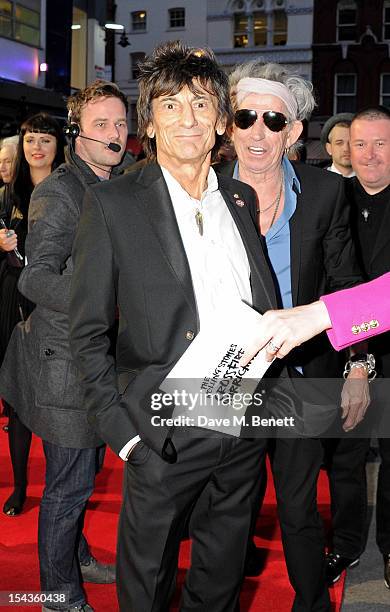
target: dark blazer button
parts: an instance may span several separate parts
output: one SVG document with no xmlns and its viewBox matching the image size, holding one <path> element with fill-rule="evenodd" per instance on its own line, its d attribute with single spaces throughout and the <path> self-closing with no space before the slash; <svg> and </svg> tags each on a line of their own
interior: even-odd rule
<svg viewBox="0 0 390 612">
<path fill-rule="evenodd" d="M 49 348 L 47 348 L 44 350 L 44 354 L 47 356 L 52 356 L 55 352 L 55 351 Z"/>
<path fill-rule="evenodd" d="M 185 334 L 186 339 L 190 341 L 194 339 L 195 333 L 191 330 L 187 330 L 186 335 Z"/>
</svg>

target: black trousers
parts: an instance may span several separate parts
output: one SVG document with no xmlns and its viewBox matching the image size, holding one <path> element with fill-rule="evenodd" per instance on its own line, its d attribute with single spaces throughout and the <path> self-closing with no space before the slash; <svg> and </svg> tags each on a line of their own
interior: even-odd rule
<svg viewBox="0 0 390 612">
<path fill-rule="evenodd" d="M 180 608 L 182 612 L 236 612 L 239 608 L 239 598 L 254 500 L 257 493 L 258 479 L 265 453 L 265 441 L 218 437 L 195 438 L 181 433 L 172 437 L 179 457 L 176 463 L 169 464 L 143 443 L 138 444 L 125 468 L 124 497 L 120 518 L 118 538 L 117 575 L 119 605 L 121 612 L 167 612 L 175 584 L 179 546 L 188 517 L 191 512 L 190 533 L 192 540 L 191 568 L 187 574 Z"/>
<path fill-rule="evenodd" d="M 272 456 L 272 464 L 285 559 L 290 581 L 296 593 L 292 611 L 297 612 L 328 612 L 331 608 L 325 576 L 325 543 L 323 525 L 317 507 L 317 480 L 323 457 L 323 450 L 319 439 L 306 438 L 308 439 L 276 439 Z"/>
<path fill-rule="evenodd" d="M 337 553 L 350 559 L 354 559 L 360 556 L 365 548 L 367 536 L 367 509 L 368 505 L 367 496 L 366 467 L 367 456 L 370 446 L 370 438 L 341 438 L 339 439 L 322 439 L 324 450 L 324 461 L 329 479 L 331 502 L 332 528 L 332 550 Z"/>
<path fill-rule="evenodd" d="M 386 555 L 390 554 L 390 438 L 383 438 L 378 440 L 381 460 L 378 476 L 376 508 L 377 536 L 377 544 L 382 554 Z"/>
<path fill-rule="evenodd" d="M 328 439 L 323 442 L 325 449 L 325 463 L 329 476 L 332 506 L 332 514 L 333 550 L 337 553 L 352 559 L 357 557 L 364 551 L 367 535 L 367 498 L 366 475 L 366 459 L 370 444 L 370 439 Z M 376 539 L 378 547 L 382 554 L 386 555 L 390 554 L 390 438 L 378 438 L 380 460 L 377 487 L 376 510 Z"/>
</svg>

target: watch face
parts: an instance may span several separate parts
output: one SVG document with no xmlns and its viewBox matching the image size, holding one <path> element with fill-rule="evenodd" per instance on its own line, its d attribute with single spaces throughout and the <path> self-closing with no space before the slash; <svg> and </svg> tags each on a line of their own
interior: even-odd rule
<svg viewBox="0 0 390 612">
<path fill-rule="evenodd" d="M 369 356 L 365 353 L 356 353 L 350 357 L 350 361 L 353 362 L 366 362 L 368 357 Z"/>
</svg>

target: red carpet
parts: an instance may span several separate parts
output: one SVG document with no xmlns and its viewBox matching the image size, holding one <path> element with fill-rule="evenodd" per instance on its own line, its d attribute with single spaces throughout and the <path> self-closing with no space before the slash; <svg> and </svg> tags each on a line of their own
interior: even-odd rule
<svg viewBox="0 0 390 612">
<path fill-rule="evenodd" d="M 40 439 L 34 438 L 30 457 L 28 499 L 23 513 L 17 517 L 7 517 L 0 511 L 0 591 L 39 591 L 37 548 L 37 526 L 38 506 L 43 487 L 44 461 Z M 273 487 L 269 485 L 261 517 L 258 522 L 256 544 L 266 549 L 265 570 L 259 578 L 246 579 L 241 598 L 241 612 L 287 612 L 292 608 L 293 592 L 289 584 L 285 568 L 276 513 Z M 86 527 L 85 531 L 95 556 L 100 560 L 114 562 L 116 531 L 121 495 L 122 462 L 108 450 L 106 456 L 105 467 L 97 479 L 95 492 L 86 515 Z M 114 612 L 118 610 L 114 585 L 87 585 L 86 589 L 89 603 L 99 612 Z M 7 437 L 1 428 L 5 423 L 5 419 L 0 419 L 0 508 L 10 493 L 11 471 L 7 445 Z M 328 494 L 325 476 L 321 474 L 319 486 L 319 501 L 321 513 L 326 516 L 328 512 Z M 184 542 L 181 549 L 179 568 L 179 582 L 183 581 L 189 558 L 189 542 Z M 343 581 L 339 581 L 335 588 L 330 590 L 335 612 L 340 609 Z M 21 606 L 16 608 L 12 606 L 1 609 L 28 612 L 41 609 L 36 606 Z M 177 603 L 172 606 L 172 612 L 178 610 Z"/>
</svg>

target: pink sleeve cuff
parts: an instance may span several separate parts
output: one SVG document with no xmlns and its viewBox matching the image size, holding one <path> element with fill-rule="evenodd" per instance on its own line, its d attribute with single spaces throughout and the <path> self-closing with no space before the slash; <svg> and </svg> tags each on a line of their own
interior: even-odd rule
<svg viewBox="0 0 390 612">
<path fill-rule="evenodd" d="M 323 296 L 320 298 L 326 305 L 332 324 L 332 328 L 327 333 L 332 346 L 337 350 L 365 340 L 379 334 L 390 330 L 390 272 L 372 281 L 347 289 Z"/>
</svg>

